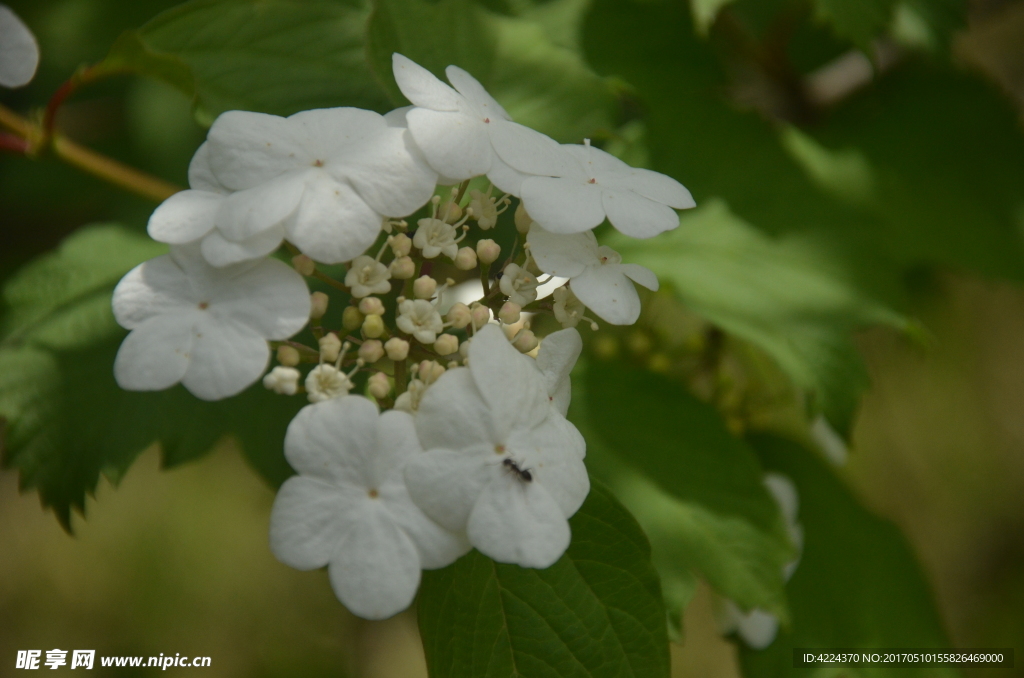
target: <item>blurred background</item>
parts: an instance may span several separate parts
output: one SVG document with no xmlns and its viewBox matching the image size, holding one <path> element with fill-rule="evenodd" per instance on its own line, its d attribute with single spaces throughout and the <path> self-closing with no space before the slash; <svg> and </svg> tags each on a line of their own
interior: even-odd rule
<svg viewBox="0 0 1024 678">
<path fill-rule="evenodd" d="M 146 450 L 116 488 L 104 479 L 87 506 L 87 519 L 73 517 L 74 536 L 66 534 L 32 491 L 21 493 L 15 471 L 0 470 L 0 676 L 16 675 L 13 659 L 18 649 L 96 649 L 99 655 L 210 655 L 209 676 L 302 676 L 328 674 L 376 678 L 426 675 L 413 617 L 408 614 L 377 624 L 355 619 L 335 601 L 324 572 L 299 573 L 276 562 L 267 548 L 267 523 L 274 492 L 244 461 L 232 441 L 223 441 L 209 457 L 168 471 L 160 471 L 158 449 Z M 922 322 L 934 337 L 927 348 L 914 347 L 887 331 L 868 331 L 857 338 L 873 379 L 853 431 L 849 462 L 842 472 L 864 503 L 901 527 L 922 563 L 955 647 L 1020 646 L 1024 633 L 1024 292 L 1019 285 L 982 277 L 969 271 L 934 266 L 916 272 L 901 310 Z M 52 160 L 37 161 L 0 154 L 0 285 L 32 258 L 55 247 L 66 235 L 86 223 L 116 221 L 142 230 L 153 205 Z M 189 100 L 165 84 L 139 78 L 119 78 L 91 87 L 64 106 L 58 124 L 73 139 L 178 184 L 184 184 L 188 160 L 206 133 L 193 119 Z M 168 0 L 23 0 L 10 3 L 37 35 L 44 55 L 35 82 L 22 90 L 0 92 L 0 102 L 21 113 L 40 106 L 80 64 L 100 61 L 121 30 L 138 26 L 175 2 Z M 998 86 L 1017 107 L 1024 105 L 1024 1 L 972 0 L 968 27 L 953 40 L 953 60 Z M 702 588 L 686 614 L 686 644 L 672 647 L 675 676 L 737 676 L 734 646 L 720 638 L 711 611 L 710 595 Z M 1024 657 L 1018 656 L 1016 674 L 1024 676 Z"/>
</svg>

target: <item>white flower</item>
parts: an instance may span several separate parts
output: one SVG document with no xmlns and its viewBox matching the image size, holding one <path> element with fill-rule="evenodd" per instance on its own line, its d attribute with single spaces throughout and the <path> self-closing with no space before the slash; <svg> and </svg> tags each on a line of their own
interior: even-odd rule
<svg viewBox="0 0 1024 678">
<path fill-rule="evenodd" d="M 532 359 L 515 351 L 497 326 L 488 325 L 476 333 L 469 347 L 470 366 L 450 369 L 423 395 L 416 419 L 417 434 L 427 453 L 411 460 L 404 473 L 411 497 L 428 515 L 452 531 L 465 530 L 471 544 L 496 561 L 543 569 L 557 561 L 569 545 L 571 536 L 567 519 L 577 511 L 590 489 L 589 479 L 583 462 L 586 446 L 581 434 L 553 407 L 546 380 Z"/>
<path fill-rule="evenodd" d="M 329 364 L 320 364 L 309 372 L 305 381 L 305 387 L 308 394 L 308 398 L 311 403 L 317 403 L 346 396 L 355 387 L 348 375 L 341 371 L 339 367 Z"/>
<path fill-rule="evenodd" d="M 538 281 L 536 277 L 524 268 L 514 264 L 508 264 L 503 271 L 499 283 L 500 291 L 513 303 L 522 307 L 537 299 L 537 293 Z"/>
<path fill-rule="evenodd" d="M 583 304 L 609 323 L 619 325 L 633 324 L 638 318 L 641 308 L 640 299 L 630 279 L 653 291 L 659 288 L 658 279 L 651 271 L 637 264 L 623 264 L 618 253 L 605 246 L 598 246 L 596 238 L 591 231 L 569 235 L 553 234 L 534 224 L 528 235 L 531 255 L 539 268 L 547 274 L 570 279 L 570 286 L 574 294 Z"/>
<path fill-rule="evenodd" d="M 278 260 L 255 261 L 218 269 L 206 264 L 196 247 L 172 247 L 171 253 L 143 263 L 125 275 L 114 290 L 112 308 L 119 324 L 131 331 L 119 349 L 113 370 L 120 387 L 130 390 L 161 390 L 179 382 L 200 399 L 214 400 L 234 395 L 259 379 L 265 370 L 271 353 L 266 340 L 285 340 L 304 327 L 310 312 L 310 293 L 300 274 Z"/>
<path fill-rule="evenodd" d="M 437 177 L 395 118 L 353 108 L 307 110 L 286 118 L 254 112 L 230 111 L 220 116 L 211 128 L 207 142 L 198 150 L 189 173 L 192 190 L 173 196 L 155 212 L 148 225 L 152 238 L 177 244 L 203 238 L 203 255 L 217 266 L 271 253 L 285 236 L 310 258 L 327 263 L 347 262 L 365 251 L 376 239 L 386 218 L 410 215 L 431 198 Z"/>
<path fill-rule="evenodd" d="M 410 606 L 420 582 L 420 570 L 445 567 L 470 549 L 464 539 L 441 528 L 422 513 L 410 499 L 402 478 L 402 465 L 422 454 L 411 418 L 407 414 L 393 411 L 379 415 L 375 404 L 360 396 L 350 396 L 303 408 L 289 426 L 285 440 L 285 456 L 299 474 L 284 482 L 275 500 L 271 517 L 270 548 L 283 563 L 304 571 L 327 566 L 332 587 L 341 602 L 356 615 L 369 619 L 385 619 Z"/>
<path fill-rule="evenodd" d="M 543 339 L 536 359 L 536 366 L 540 369 L 549 397 L 557 411 L 563 415 L 567 413 L 571 398 L 570 374 L 582 351 L 582 339 L 578 331 L 570 328 L 554 332 Z"/>
<path fill-rule="evenodd" d="M 553 291 L 553 312 L 556 320 L 561 324 L 563 328 L 574 328 L 584 319 L 585 307 L 583 303 L 579 300 L 568 286 L 562 286 Z"/>
<path fill-rule="evenodd" d="M 434 303 L 423 299 L 411 300 L 407 299 L 399 304 L 396 325 L 401 331 L 411 335 L 420 342 L 424 344 L 432 344 L 437 340 L 437 335 L 443 331 L 444 323 Z"/>
<path fill-rule="evenodd" d="M 478 225 L 483 230 L 489 230 L 497 224 L 498 218 L 508 207 L 510 202 L 507 196 L 499 199 L 492 196 L 493 186 L 490 186 L 485 194 L 475 189 L 469 192 L 471 199 L 469 206 Z"/>
<path fill-rule="evenodd" d="M 510 116 L 486 91 L 478 81 L 460 67 L 448 66 L 446 74 L 454 89 L 442 82 L 428 71 L 397 52 L 393 56 L 394 75 L 401 92 L 416 106 L 404 112 L 408 127 L 417 145 L 423 152 L 431 166 L 443 177 L 442 183 L 456 183 L 465 179 L 486 174 L 493 184 L 505 192 L 511 192 L 508 186 L 517 186 L 523 179 L 522 175 L 509 167 L 493 152 L 492 139 L 502 136 L 510 123 Z"/>
<path fill-rule="evenodd" d="M 457 256 L 459 239 L 457 227 L 439 219 L 430 217 L 418 219 L 418 227 L 413 237 L 413 245 L 421 250 L 424 258 L 431 259 L 443 254 L 452 260 Z"/>
<path fill-rule="evenodd" d="M 301 377 L 301 373 L 293 367 L 283 366 L 278 365 L 263 377 L 263 385 L 269 390 L 282 395 L 295 395 L 298 390 L 298 383 Z"/>
<path fill-rule="evenodd" d="M 38 45 L 32 32 L 8 6 L 0 3 L 0 87 L 15 88 L 28 84 L 34 77 L 38 66 L 40 55 Z"/>
<path fill-rule="evenodd" d="M 352 296 L 356 298 L 362 298 L 374 294 L 385 294 L 391 291 L 391 273 L 387 266 L 367 255 L 361 255 L 352 261 L 345 278 L 345 285 L 350 288 Z"/>
<path fill-rule="evenodd" d="M 565 234 L 590 230 L 608 218 L 612 225 L 625 234 L 640 238 L 648 238 L 679 226 L 678 216 L 672 208 L 683 209 L 696 206 L 689 191 L 674 179 L 656 172 L 631 167 L 613 156 L 589 145 L 559 144 L 548 137 L 523 126 L 509 122 L 503 135 L 493 137 L 494 146 L 499 156 L 513 168 L 531 176 L 524 178 L 521 185 L 503 189 L 521 197 L 523 206 L 532 219 L 548 231 Z"/>
</svg>

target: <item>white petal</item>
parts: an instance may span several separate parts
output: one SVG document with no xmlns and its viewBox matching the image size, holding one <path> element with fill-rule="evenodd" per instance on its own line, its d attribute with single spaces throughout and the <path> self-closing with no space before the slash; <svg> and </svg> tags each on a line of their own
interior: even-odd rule
<svg viewBox="0 0 1024 678">
<path fill-rule="evenodd" d="M 192 327 L 185 315 L 165 314 L 150 318 L 133 329 L 122 343 L 115 358 L 114 373 L 118 385 L 123 389 L 137 391 L 161 390 L 170 387 L 182 379 L 188 369 L 190 352 L 193 336 Z"/>
<path fill-rule="evenodd" d="M 755 609 L 741 617 L 737 624 L 738 633 L 748 646 L 756 650 L 766 649 L 775 639 L 778 629 L 778 620 L 771 614 L 759 609 Z"/>
<path fill-rule="evenodd" d="M 210 264 L 216 267 L 223 267 L 262 258 L 278 249 L 287 234 L 283 225 L 278 225 L 239 241 L 228 240 L 219 231 L 215 230 L 205 237 L 201 243 L 201 251 L 204 259 Z"/>
<path fill-rule="evenodd" d="M 523 125 L 511 122 L 499 122 L 489 125 L 490 140 L 495 151 L 500 158 L 514 169 L 529 175 L 570 178 L 582 183 L 588 179 L 577 161 L 565 151 L 564 147 L 549 137 Z"/>
<path fill-rule="evenodd" d="M 356 507 L 352 497 L 322 478 L 295 476 L 285 481 L 275 498 L 270 521 L 270 547 L 275 556 L 284 564 L 300 570 L 309 570 L 326 566 L 338 547 L 345 527 L 344 516 Z"/>
<path fill-rule="evenodd" d="M 446 69 L 446 75 L 453 86 L 469 103 L 476 111 L 486 117 L 494 117 L 510 121 L 511 117 L 504 109 L 485 89 L 474 77 L 464 70 L 451 64 Z"/>
<path fill-rule="evenodd" d="M 410 132 L 406 129 L 386 127 L 373 138 L 373 144 L 350 154 L 347 159 L 349 165 L 335 173 L 344 175 L 371 208 L 383 215 L 391 217 L 404 217 L 417 210 L 432 197 L 438 177 L 412 139 Z"/>
<path fill-rule="evenodd" d="M 115 288 L 112 299 L 112 307 L 117 322 L 126 329 L 133 329 L 146 320 L 155 316 L 171 313 L 182 313 L 198 309 L 199 299 L 186 275 L 170 255 L 162 255 L 137 266 L 124 276 Z"/>
<path fill-rule="evenodd" d="M 311 176 L 323 174 L 312 170 L 303 170 L 282 175 L 254 188 L 235 192 L 224 197 L 216 217 L 216 226 L 226 238 L 237 241 L 244 240 L 280 224 L 295 212 Z"/>
<path fill-rule="evenodd" d="M 303 129 L 278 116 L 244 111 L 229 111 L 217 117 L 208 134 L 208 162 L 217 180 L 230 190 L 242 190 L 256 187 L 295 169 L 312 166 L 314 159 L 307 146 L 308 141 L 303 135 Z"/>
<path fill-rule="evenodd" d="M 647 268 L 637 264 L 626 263 L 617 265 L 622 273 L 635 282 L 650 290 L 655 291 L 659 290 L 659 282 L 656 275 Z"/>
<path fill-rule="evenodd" d="M 525 208 L 531 218 L 549 232 L 563 234 L 577 233 L 592 229 L 605 220 L 605 213 L 601 197 L 601 190 L 595 185 L 583 183 L 569 179 L 542 177 L 529 177 L 522 182 L 521 196 Z"/>
<path fill-rule="evenodd" d="M 589 266 L 599 264 L 597 240 L 592 231 L 570 234 L 559 234 L 551 233 L 538 226 L 532 226 L 527 236 L 527 240 L 530 245 L 530 252 L 542 272 L 564 278 L 572 278 L 581 274 Z"/>
<path fill-rule="evenodd" d="M 380 497 L 392 517 L 414 542 L 420 555 L 420 566 L 424 569 L 435 569 L 447 566 L 469 551 L 471 547 L 464 534 L 447 530 L 429 518 L 412 500 L 403 478 L 399 477 L 396 481 L 390 481 L 380 487 Z"/>
<path fill-rule="evenodd" d="M 564 416 L 567 412 L 571 397 L 570 373 L 582 351 L 582 339 L 576 328 L 568 328 L 552 333 L 542 340 L 536 362 L 541 371 L 549 395 L 556 409 Z"/>
<path fill-rule="evenodd" d="M 565 517 L 570 517 L 579 509 L 590 490 L 589 476 L 583 461 L 586 451 L 585 441 L 577 429 L 560 414 L 553 412 L 542 425 L 530 431 L 519 430 L 510 438 L 508 449 L 521 468 L 530 469 L 535 481 L 543 485 L 559 505 Z"/>
<path fill-rule="evenodd" d="M 462 99 L 458 93 L 427 70 L 401 54 L 394 53 L 392 58 L 394 75 L 399 88 L 409 101 L 418 106 L 439 111 L 454 111 L 458 109 Z"/>
<path fill-rule="evenodd" d="M 337 263 L 350 260 L 363 253 L 377 239 L 383 219 L 381 215 L 372 210 L 349 185 L 334 180 L 323 172 L 317 172 L 307 185 L 298 209 L 287 225 L 289 239 L 306 255 L 317 261 L 325 263 Z"/>
<path fill-rule="evenodd" d="M 602 190 L 602 203 L 609 220 L 616 229 L 625 234 L 638 238 L 649 238 L 679 226 L 679 217 L 672 208 L 626 190 L 614 190 L 606 188 Z"/>
<path fill-rule="evenodd" d="M 417 550 L 411 539 L 395 523 L 381 505 L 360 512 L 346 531 L 340 544 L 330 561 L 328 570 L 332 587 L 341 602 L 353 613 L 366 619 L 385 619 L 407 608 L 412 603 L 420 581 L 420 569 Z"/>
<path fill-rule="evenodd" d="M 304 279 L 291 267 L 278 260 L 268 259 L 244 270 L 212 291 L 210 295 L 210 311 L 219 317 L 229 318 L 253 328 L 265 339 L 280 340 L 289 338 L 304 327 L 309 318 L 310 308 L 310 294 Z"/>
<path fill-rule="evenodd" d="M 521 187 L 522 183 L 529 175 L 519 172 L 515 170 L 505 163 L 495 153 L 492 158 L 492 164 L 490 169 L 487 173 L 487 177 L 495 187 L 504 192 L 519 197 L 521 193 Z M 439 183 L 444 184 L 444 183 L 439 176 Z"/>
<path fill-rule="evenodd" d="M 38 66 L 40 54 L 37 42 L 31 31 L 13 11 L 5 5 L 0 4 L 0 86 L 11 88 L 20 87 L 30 82 L 34 76 Z"/>
<path fill-rule="evenodd" d="M 235 395 L 258 380 L 265 371 L 270 359 L 270 349 L 265 339 L 254 330 L 236 321 L 221 318 L 205 317 L 197 321 L 189 359 L 189 365 L 181 383 L 195 396 L 204 400 L 217 400 Z"/>
<path fill-rule="evenodd" d="M 457 449 L 476 444 L 493 445 L 501 442 L 495 438 L 490 425 L 491 416 L 468 368 L 455 368 L 448 371 L 429 387 L 422 398 L 415 421 L 418 435 L 423 447 L 428 450 L 436 448 Z"/>
<path fill-rule="evenodd" d="M 197 150 L 190 163 L 188 171 L 189 186 L 195 190 L 224 194 L 230 191 L 218 181 L 209 164 L 209 142 L 204 141 Z"/>
<path fill-rule="evenodd" d="M 616 157 L 589 144 L 564 144 L 565 151 L 579 162 L 589 177 L 599 177 L 603 178 L 614 175 L 616 178 L 625 175 L 635 169 Z"/>
<path fill-rule="evenodd" d="M 628 189 L 640 195 L 656 202 L 664 204 L 677 209 L 686 209 L 694 207 L 695 203 L 690 192 L 680 183 L 674 179 L 663 174 L 645 169 L 629 168 L 628 171 L 611 173 L 600 178 L 601 183 L 612 182 L 619 187 Z"/>
<path fill-rule="evenodd" d="M 406 486 L 413 501 L 425 514 L 450 531 L 457 532 L 465 529 L 471 511 L 485 485 L 494 478 L 499 458 L 488 449 L 480 447 L 460 451 L 444 450 L 431 450 L 408 461 L 403 469 Z"/>
<path fill-rule="evenodd" d="M 406 412 L 391 410 L 381 414 L 377 421 L 377 435 L 374 455 L 369 459 L 368 476 L 374 487 L 378 488 L 390 480 L 396 481 L 400 484 L 404 484 L 401 467 L 408 460 L 424 452 L 417 437 L 414 418 Z"/>
<path fill-rule="evenodd" d="M 336 485 L 372 489 L 372 460 L 376 453 L 378 411 L 376 405 L 361 396 L 345 396 L 304 407 L 290 423 L 285 436 L 285 456 L 291 466 L 305 476 L 319 477 Z"/>
<path fill-rule="evenodd" d="M 401 128 L 408 129 L 407 113 L 412 110 L 415 106 L 405 106 L 390 111 L 384 115 L 385 121 L 389 127 Z"/>
<path fill-rule="evenodd" d="M 487 325 L 477 332 L 470 344 L 469 353 L 469 370 L 478 389 L 489 408 L 492 429 L 497 441 L 503 442 L 510 431 L 520 427 L 531 428 L 544 420 L 550 408 L 549 401 L 542 377 L 531 359 L 518 352 L 508 341 L 501 329 L 494 325 Z"/>
<path fill-rule="evenodd" d="M 486 174 L 491 167 L 493 152 L 487 133 L 487 124 L 462 112 L 440 112 L 423 108 L 416 108 L 407 114 L 409 129 L 416 144 L 423 153 L 432 168 L 440 174 L 452 179 L 461 180 Z"/>
<path fill-rule="evenodd" d="M 631 325 L 638 319 L 641 309 L 640 299 L 632 283 L 616 265 L 590 267 L 581 275 L 571 280 L 570 287 L 583 304 L 604 320 L 614 325 Z"/>
<path fill-rule="evenodd" d="M 154 211 L 149 220 L 147 229 L 150 236 L 157 241 L 174 244 L 182 244 L 202 238 L 214 228 L 217 213 L 220 208 L 224 195 L 198 190 L 185 190 L 175 194 L 166 200 Z"/>
<path fill-rule="evenodd" d="M 467 532 L 470 542 L 482 553 L 499 562 L 518 564 L 523 567 L 546 568 L 555 563 L 564 553 L 571 541 L 571 532 L 566 518 L 548 491 L 536 482 L 523 482 L 513 475 L 494 480 L 485 487 L 473 509 L 468 522 Z"/>
</svg>

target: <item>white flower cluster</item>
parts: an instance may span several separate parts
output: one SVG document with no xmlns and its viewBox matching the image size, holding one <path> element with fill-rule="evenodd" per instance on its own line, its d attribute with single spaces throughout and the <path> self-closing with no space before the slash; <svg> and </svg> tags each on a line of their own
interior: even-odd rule
<svg viewBox="0 0 1024 678">
<path fill-rule="evenodd" d="M 396 53 L 393 73 L 412 106 L 383 115 L 351 108 L 306 111 L 287 117 L 235 111 L 220 115 L 190 164 L 189 189 L 171 197 L 150 217 L 149 233 L 172 251 L 132 270 L 114 290 L 116 319 L 130 331 L 117 356 L 114 375 L 125 389 L 159 390 L 179 383 L 202 399 L 228 398 L 259 380 L 274 393 L 306 396 L 310 402 L 287 428 L 285 455 L 298 474 L 283 484 L 272 511 L 271 548 L 280 560 L 301 570 L 327 566 L 336 595 L 356 614 L 373 619 L 391 616 L 411 604 L 423 569 L 445 567 L 473 547 L 497 561 L 544 569 L 562 557 L 571 540 L 569 521 L 589 492 L 583 437 L 565 417 L 570 397 L 569 375 L 583 347 L 576 328 L 588 308 L 610 324 L 632 324 L 640 314 L 640 299 L 631 281 L 657 290 L 656 276 L 599 244 L 590 230 L 607 219 L 622 232 L 647 238 L 679 224 L 674 209 L 694 206 L 687 189 L 666 176 L 630 167 L 591 145 L 562 145 L 515 122 L 472 76 L 453 65 L 446 70 L 451 86 Z M 309 291 L 303 276 L 318 279 L 342 295 L 343 313 L 327 327 L 328 294 Z M 513 198 L 520 200 L 505 247 L 484 235 L 496 231 Z M 530 328 L 532 315 L 550 314 L 563 328 L 540 340 Z M 457 280 L 483 287 L 474 297 L 442 304 Z M 569 279 L 546 300 L 538 290 L 554 277 Z M 271 256 L 284 244 L 292 251 L 292 267 Z M 333 278 L 318 266 L 345 264 L 344 276 Z M 291 340 L 308 323 L 313 346 Z M 278 364 L 268 371 L 273 346 Z"/>
</svg>

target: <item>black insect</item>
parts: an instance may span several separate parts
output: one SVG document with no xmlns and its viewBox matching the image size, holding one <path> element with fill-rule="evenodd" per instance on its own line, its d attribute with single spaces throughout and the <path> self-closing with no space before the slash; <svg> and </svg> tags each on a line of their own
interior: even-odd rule
<svg viewBox="0 0 1024 678">
<path fill-rule="evenodd" d="M 533 479 L 530 469 L 521 468 L 512 458 L 506 458 L 501 462 L 507 471 L 515 475 L 521 482 L 531 482 Z"/>
</svg>

